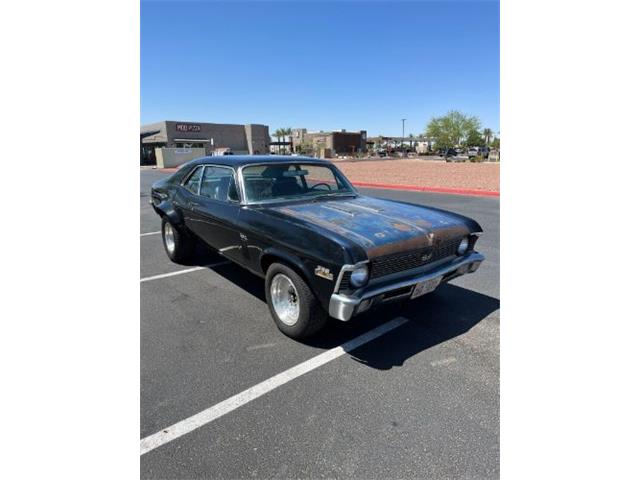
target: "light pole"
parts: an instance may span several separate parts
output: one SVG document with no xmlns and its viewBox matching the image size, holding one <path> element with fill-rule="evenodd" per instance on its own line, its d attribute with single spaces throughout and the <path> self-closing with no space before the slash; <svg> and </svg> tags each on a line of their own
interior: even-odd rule
<svg viewBox="0 0 640 480">
<path fill-rule="evenodd" d="M 402 135 L 401 139 L 402 153 L 403 158 L 405 155 L 404 142 L 405 124 L 406 119 L 403 118 L 402 121 Z"/>
</svg>

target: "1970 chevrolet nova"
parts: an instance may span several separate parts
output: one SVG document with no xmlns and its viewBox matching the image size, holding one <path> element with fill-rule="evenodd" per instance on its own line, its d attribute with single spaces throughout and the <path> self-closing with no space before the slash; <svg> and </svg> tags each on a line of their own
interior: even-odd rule
<svg viewBox="0 0 640 480">
<path fill-rule="evenodd" d="M 461 275 L 476 271 L 485 257 L 473 249 L 482 230 L 475 220 L 453 213 L 397 201 L 361 196 L 333 163 L 315 158 L 267 156 L 221 156 L 200 158 L 187 163 L 171 176 L 153 184 L 151 194 L 153 209 L 162 217 L 162 236 L 165 249 L 171 260 L 178 262 L 187 261 L 198 238 L 227 258 L 265 279 L 265 294 L 272 317 L 280 330 L 292 338 L 305 338 L 323 327 L 329 315 L 343 321 L 384 302 L 412 299 L 433 291 L 439 285 Z"/>
</svg>

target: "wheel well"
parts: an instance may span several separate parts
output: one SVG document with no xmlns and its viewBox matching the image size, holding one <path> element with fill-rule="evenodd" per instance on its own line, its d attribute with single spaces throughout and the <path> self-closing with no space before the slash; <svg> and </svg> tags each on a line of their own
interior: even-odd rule
<svg viewBox="0 0 640 480">
<path fill-rule="evenodd" d="M 297 273 L 306 281 L 308 281 L 306 274 L 300 269 L 298 265 L 287 259 L 277 255 L 271 254 L 264 254 L 260 261 L 261 269 L 266 276 L 267 271 L 271 264 L 275 263 L 279 263 L 283 264 L 292 269 Z"/>
</svg>

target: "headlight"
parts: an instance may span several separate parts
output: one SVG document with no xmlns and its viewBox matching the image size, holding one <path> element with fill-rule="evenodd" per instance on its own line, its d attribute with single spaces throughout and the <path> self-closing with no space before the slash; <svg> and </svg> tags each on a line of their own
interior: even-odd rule
<svg viewBox="0 0 640 480">
<path fill-rule="evenodd" d="M 467 250 L 469 246 L 469 241 L 468 237 L 464 237 L 460 243 L 457 250 L 457 254 L 459 255 L 463 255 Z"/>
<path fill-rule="evenodd" d="M 366 265 L 357 268 L 351 272 L 350 282 L 352 286 L 357 288 L 365 285 L 368 279 L 369 271 L 368 273 L 368 268 Z"/>
</svg>

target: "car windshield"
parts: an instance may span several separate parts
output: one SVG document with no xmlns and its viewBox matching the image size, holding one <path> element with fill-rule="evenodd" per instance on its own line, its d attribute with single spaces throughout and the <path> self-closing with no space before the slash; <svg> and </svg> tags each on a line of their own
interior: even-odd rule
<svg viewBox="0 0 640 480">
<path fill-rule="evenodd" d="M 318 198 L 325 196 L 355 195 L 354 191 L 340 172 L 327 166 L 321 165 L 298 163 L 287 163 L 289 164 L 255 165 L 244 167 L 242 171 L 245 195 L 248 202 L 253 203 L 273 202 L 309 198 Z"/>
</svg>

